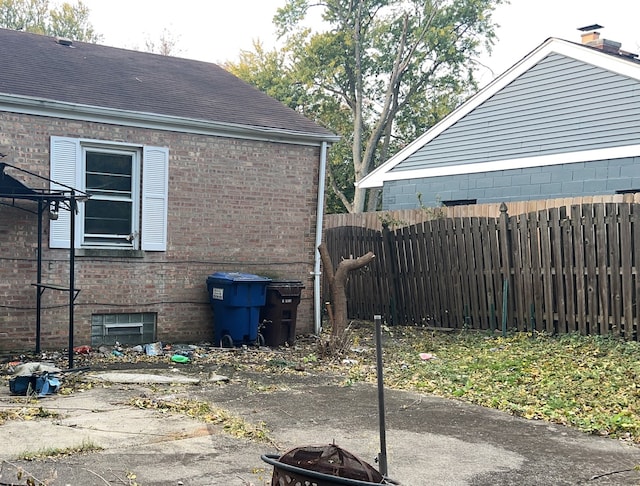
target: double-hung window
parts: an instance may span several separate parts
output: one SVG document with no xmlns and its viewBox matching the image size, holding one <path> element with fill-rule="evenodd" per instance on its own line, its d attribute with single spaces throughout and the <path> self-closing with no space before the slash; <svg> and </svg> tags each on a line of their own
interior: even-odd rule
<svg viewBox="0 0 640 486">
<path fill-rule="evenodd" d="M 137 249 L 152 251 L 162 251 L 166 250 L 167 219 L 168 149 L 161 147 L 142 146 L 83 139 L 60 137 L 51 137 L 51 169 L 52 189 L 65 189 L 60 184 L 76 188 L 89 194 L 91 198 L 78 204 L 74 239 L 76 248 Z M 51 222 L 50 233 L 50 247 L 55 248 L 70 248 L 70 215 L 68 211 L 60 211 L 59 218 Z"/>
<path fill-rule="evenodd" d="M 81 224 L 85 225 L 82 234 L 82 246 L 109 247 L 114 246 L 123 247 L 134 247 L 137 237 L 139 202 L 138 191 L 139 183 L 138 178 L 139 152 L 90 147 L 83 147 L 85 191 L 92 197 L 84 205 Z"/>
</svg>

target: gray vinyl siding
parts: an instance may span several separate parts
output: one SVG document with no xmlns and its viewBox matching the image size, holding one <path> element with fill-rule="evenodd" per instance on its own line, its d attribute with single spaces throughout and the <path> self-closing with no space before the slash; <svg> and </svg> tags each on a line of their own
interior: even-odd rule
<svg viewBox="0 0 640 486">
<path fill-rule="evenodd" d="M 393 169 L 393 172 L 408 170 L 511 159 L 621 146 L 640 143 L 640 82 L 595 66 L 557 54 L 551 54 L 428 143 Z"/>
<path fill-rule="evenodd" d="M 640 156 L 627 158 L 519 169 L 394 181 L 384 182 L 382 206 L 386 210 L 411 209 L 420 208 L 419 194 L 425 207 L 435 207 L 446 201 L 476 199 L 478 204 L 487 203 L 608 194 L 614 194 L 618 191 L 640 190 Z"/>
</svg>

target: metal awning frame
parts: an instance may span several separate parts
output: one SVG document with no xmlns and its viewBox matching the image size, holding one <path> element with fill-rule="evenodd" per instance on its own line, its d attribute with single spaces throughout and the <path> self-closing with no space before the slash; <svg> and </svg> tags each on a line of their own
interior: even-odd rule
<svg viewBox="0 0 640 486">
<path fill-rule="evenodd" d="M 10 206 L 37 215 L 38 226 L 37 235 L 38 239 L 37 252 L 37 281 L 33 284 L 36 288 L 36 354 L 41 352 L 41 328 L 42 294 L 46 289 L 50 289 L 68 292 L 69 312 L 69 331 L 68 368 L 73 369 L 74 325 L 74 302 L 80 290 L 75 288 L 75 218 L 78 210 L 77 203 L 88 199 L 90 195 L 82 191 L 7 163 L 0 162 L 0 205 Z M 69 210 L 70 216 L 69 282 L 68 287 L 47 284 L 42 282 L 42 255 L 43 215 L 45 211 L 54 216 L 58 210 Z M 30 188 L 4 171 L 7 167 L 47 182 L 50 187 L 52 183 L 63 188 L 59 190 Z M 38 204 L 36 211 L 17 203 L 19 201 L 34 201 Z M 0 159 L 7 155 L 0 153 Z"/>
</svg>

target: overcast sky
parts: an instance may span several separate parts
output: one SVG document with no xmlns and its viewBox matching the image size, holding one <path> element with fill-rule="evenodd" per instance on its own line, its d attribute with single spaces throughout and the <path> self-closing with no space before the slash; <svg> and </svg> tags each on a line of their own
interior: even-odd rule
<svg viewBox="0 0 640 486">
<path fill-rule="evenodd" d="M 91 10 L 91 21 L 97 32 L 103 35 L 103 44 L 117 47 L 144 49 L 147 38 L 157 43 L 165 28 L 177 42 L 177 56 L 219 63 L 229 60 L 236 60 L 241 49 L 251 50 L 253 39 L 260 39 L 268 48 L 276 43 L 272 19 L 277 9 L 284 4 L 286 0 L 82 0 Z M 550 36 L 579 42 L 580 36 L 576 28 L 596 23 L 605 27 L 600 31 L 603 38 L 621 42 L 624 50 L 640 53 L 640 0 L 511 0 L 511 4 L 499 6 L 494 17 L 501 26 L 497 32 L 499 38 L 494 48 L 493 55 L 484 57 L 483 62 L 490 69 L 483 72 L 481 78 L 483 84 L 510 67 Z"/>
</svg>

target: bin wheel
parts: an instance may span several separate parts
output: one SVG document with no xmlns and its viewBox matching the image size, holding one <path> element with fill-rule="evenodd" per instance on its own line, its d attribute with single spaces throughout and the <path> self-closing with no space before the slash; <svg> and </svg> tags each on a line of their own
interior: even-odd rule
<svg viewBox="0 0 640 486">
<path fill-rule="evenodd" d="M 234 343 L 232 338 L 230 335 L 226 334 L 222 336 L 221 341 L 221 347 L 226 348 L 230 348 L 234 347 Z"/>
<path fill-rule="evenodd" d="M 262 333 L 258 333 L 257 336 L 256 344 L 261 347 L 264 346 L 265 346 L 265 339 Z"/>
</svg>

